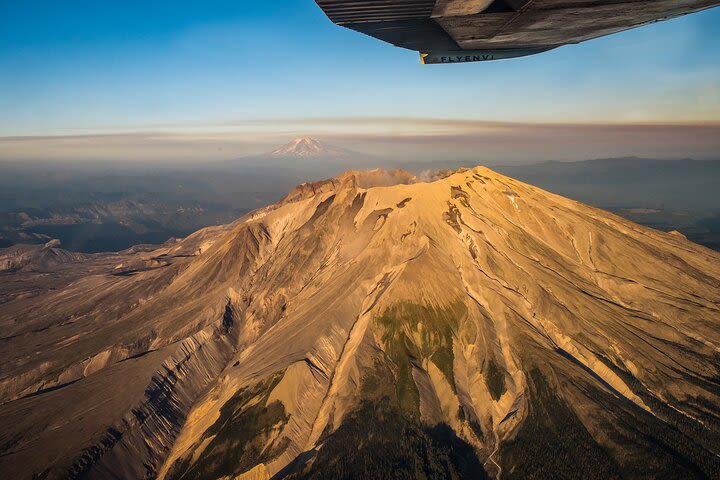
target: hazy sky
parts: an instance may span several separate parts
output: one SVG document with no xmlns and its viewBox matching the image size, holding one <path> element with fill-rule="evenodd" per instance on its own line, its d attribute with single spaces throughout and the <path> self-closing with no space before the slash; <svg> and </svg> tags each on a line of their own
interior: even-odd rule
<svg viewBox="0 0 720 480">
<path fill-rule="evenodd" d="M 312 0 L 236 1 L 77 1 L 0 2 L 0 138 L 0 159 L 68 157 L 111 158 L 121 154 L 129 159 L 186 157 L 199 159 L 254 153 L 296 135 L 307 134 L 368 150 L 392 152 L 395 144 L 406 156 L 428 150 L 420 145 L 430 141 L 439 152 L 455 145 L 461 157 L 487 145 L 485 153 L 519 159 L 534 155 L 547 159 L 565 155 L 569 158 L 627 154 L 710 157 L 720 152 L 720 19 L 719 8 L 527 58 L 478 64 L 421 66 L 417 54 L 332 25 Z M 512 145 L 513 132 L 518 133 L 519 145 Z"/>
</svg>

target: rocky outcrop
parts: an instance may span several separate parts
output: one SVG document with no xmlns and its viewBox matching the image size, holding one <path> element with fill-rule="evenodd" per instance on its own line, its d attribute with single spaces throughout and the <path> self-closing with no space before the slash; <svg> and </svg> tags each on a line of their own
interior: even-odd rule
<svg viewBox="0 0 720 480">
<path fill-rule="evenodd" d="M 212 327 L 208 327 L 180 343 L 173 354 L 165 360 L 146 388 L 144 398 L 125 415 L 120 422 L 110 427 L 98 443 L 88 448 L 73 463 L 69 470 L 69 478 L 100 478 L 104 479 L 153 478 L 184 423 L 190 409 L 204 391 L 220 374 L 233 352 L 233 345 L 225 333 Z"/>
<path fill-rule="evenodd" d="M 16 245 L 4 249 L 0 249 L 0 272 L 11 272 L 23 269 L 30 271 L 34 271 L 47 272 L 64 264 L 75 263 L 80 263 L 90 258 L 90 255 L 80 253 L 72 252 L 58 248 L 60 244 L 59 240 L 55 239 L 48 242 L 43 245 Z"/>
</svg>

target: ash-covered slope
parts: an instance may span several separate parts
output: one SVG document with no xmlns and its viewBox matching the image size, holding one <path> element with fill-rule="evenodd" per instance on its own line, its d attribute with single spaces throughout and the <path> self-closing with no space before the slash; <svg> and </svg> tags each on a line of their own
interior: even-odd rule
<svg viewBox="0 0 720 480">
<path fill-rule="evenodd" d="M 72 252 L 59 248 L 60 241 L 56 239 L 48 242 L 42 245 L 34 245 L 26 244 L 16 245 L 0 250 L 0 272 L 11 272 L 23 269 L 42 271 L 51 270 L 65 264 L 73 263 L 78 264 L 87 259 L 88 255 Z"/>
<path fill-rule="evenodd" d="M 206 230 L 154 252 L 125 252 L 123 263 L 145 265 L 143 269 L 105 271 L 96 257 L 94 274 L 27 298 L 19 293 L 0 306 L 3 329 L 0 422 L 0 468 L 18 479 L 46 473 L 48 478 L 434 478 L 713 478 L 720 474 L 720 255 L 679 237 L 646 228 L 478 167 L 420 181 L 403 171 L 350 172 L 332 180 L 299 186 L 284 200 L 225 227 Z M 24 282 L 45 282 L 27 272 Z"/>
</svg>

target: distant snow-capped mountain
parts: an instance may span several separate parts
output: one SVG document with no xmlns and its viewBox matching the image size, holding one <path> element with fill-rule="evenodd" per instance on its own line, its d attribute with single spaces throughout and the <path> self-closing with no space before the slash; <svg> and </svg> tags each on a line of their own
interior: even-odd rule
<svg viewBox="0 0 720 480">
<path fill-rule="evenodd" d="M 270 152 L 270 155 L 288 157 L 286 156 L 297 157 L 337 157 L 350 155 L 349 151 L 336 147 L 328 145 L 320 141 L 310 137 L 297 138 L 286 144 Z"/>
</svg>

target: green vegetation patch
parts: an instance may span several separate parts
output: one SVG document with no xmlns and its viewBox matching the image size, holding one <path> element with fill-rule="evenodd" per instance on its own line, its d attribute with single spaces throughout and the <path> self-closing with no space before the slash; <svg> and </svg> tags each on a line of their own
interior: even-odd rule
<svg viewBox="0 0 720 480">
<path fill-rule="evenodd" d="M 503 445 L 502 453 L 503 479 L 553 478 L 570 479 L 656 478 L 663 479 L 720 478 L 720 461 L 717 456 L 718 446 L 709 429 L 702 431 L 700 426 L 680 423 L 689 420 L 643 390 L 636 390 L 654 411 L 653 415 L 610 392 L 598 383 L 586 383 L 581 386 L 582 392 L 595 403 L 594 424 L 604 433 L 603 437 L 614 446 L 609 449 L 597 443 L 574 412 L 537 369 L 530 372 L 529 381 L 531 388 L 529 415 L 514 440 Z M 684 429 L 696 431 L 701 441 L 683 433 Z M 631 385 L 631 376 L 624 379 Z M 619 368 L 616 373 L 623 374 Z"/>
<path fill-rule="evenodd" d="M 418 421 L 406 418 L 401 411 L 394 407 L 388 398 L 375 402 L 366 402 L 356 411 L 348 414 L 338 429 L 326 439 L 314 459 L 286 478 L 290 480 L 351 479 L 404 480 L 465 479 L 484 480 L 487 476 L 473 448 L 457 436 L 449 426 L 441 425 L 431 428 L 424 427 Z"/>
<path fill-rule="evenodd" d="M 431 357 L 431 360 L 445 376 L 454 392 L 457 393 L 453 370 L 454 356 L 452 346 L 452 338 L 449 339 L 450 345 L 448 346 L 440 346 Z"/>
<path fill-rule="evenodd" d="M 416 304 L 411 302 L 401 302 L 386 309 L 376 320 L 382 331 L 382 341 L 387 354 L 396 366 L 397 394 L 402 411 L 415 415 L 419 412 L 419 395 L 412 374 L 412 363 L 421 363 L 426 359 L 431 360 L 445 376 L 454 391 L 456 387 L 453 371 L 454 358 L 453 349 L 453 339 L 461 321 L 467 314 L 467 307 L 460 299 L 447 306 L 443 307 Z"/>
<path fill-rule="evenodd" d="M 403 333 L 402 340 L 393 349 L 391 356 L 393 361 L 397 367 L 397 381 L 396 385 L 398 400 L 402 411 L 413 413 L 419 413 L 419 393 L 412 375 L 412 358 L 414 358 L 408 347 L 410 343 L 409 339 Z"/>
<path fill-rule="evenodd" d="M 506 391 L 505 378 L 503 371 L 498 366 L 492 357 L 489 361 L 485 374 L 486 383 L 490 392 L 492 398 L 497 402 Z"/>
<path fill-rule="evenodd" d="M 225 476 L 235 476 L 248 470 L 260 463 L 265 463 L 274 459 L 284 452 L 290 441 L 286 438 L 275 438 L 268 446 L 268 443 L 289 420 L 282 403 L 278 401 L 266 405 L 270 393 L 282 378 L 282 374 L 276 374 L 271 378 L 252 387 L 241 389 L 226 403 L 221 407 L 219 418 L 204 434 L 200 442 L 208 438 L 212 439 L 194 464 L 190 463 L 191 452 L 183 459 L 176 460 L 167 478 L 194 480 L 216 479 Z"/>
<path fill-rule="evenodd" d="M 622 466 L 626 478 L 637 478 L 643 476 L 650 478 L 720 478 L 720 423 L 717 416 L 712 413 L 718 409 L 716 404 L 697 397 L 689 401 L 705 408 L 706 415 L 700 414 L 704 424 L 684 415 L 653 395 L 634 376 L 618 367 L 607 358 L 598 353 L 599 358 L 623 380 L 651 409 L 653 415 L 628 402 L 620 401 L 616 396 L 604 389 L 588 387 L 591 395 L 601 406 L 604 411 L 612 412 L 613 416 L 621 421 L 614 426 L 609 424 L 606 430 L 611 431 L 610 438 L 623 449 Z M 692 407 L 686 402 L 680 404 L 685 408 Z"/>
<path fill-rule="evenodd" d="M 609 452 L 596 442 L 573 411 L 553 390 L 539 370 L 535 369 L 530 372 L 529 379 L 531 383 L 530 408 L 529 414 L 515 438 L 503 446 L 502 453 L 503 479 L 607 479 L 622 478 L 621 469 Z"/>
</svg>

